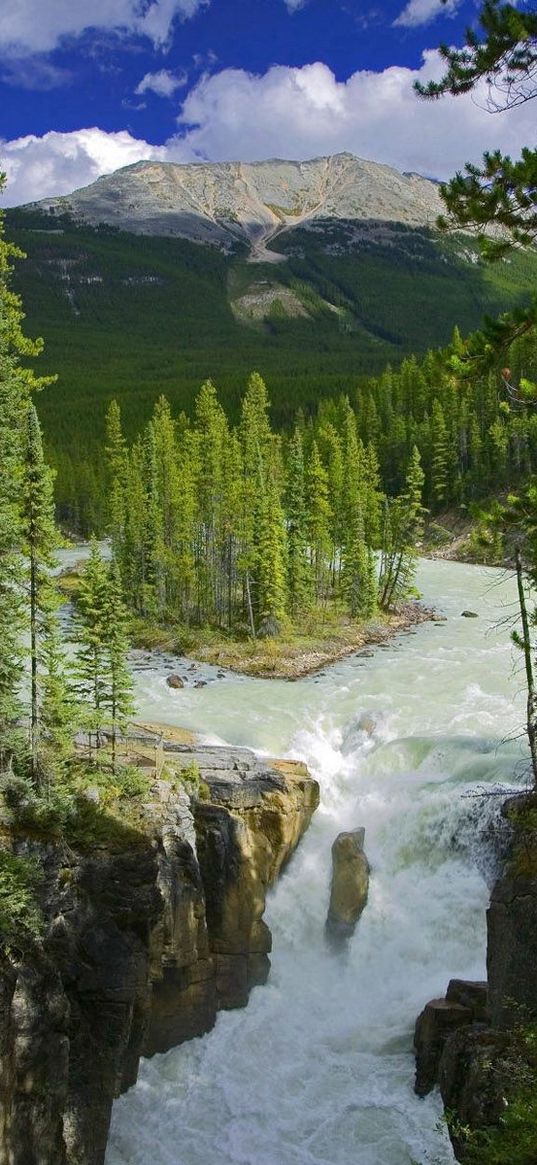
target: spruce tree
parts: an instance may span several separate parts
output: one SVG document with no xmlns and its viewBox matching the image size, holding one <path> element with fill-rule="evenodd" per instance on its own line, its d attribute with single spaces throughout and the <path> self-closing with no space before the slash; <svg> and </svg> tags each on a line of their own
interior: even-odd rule
<svg viewBox="0 0 537 1165">
<path fill-rule="evenodd" d="M 439 401 L 435 398 L 433 405 L 431 424 L 432 452 L 431 474 L 433 498 L 436 504 L 444 504 L 448 501 L 450 462 L 450 453 L 448 433 L 443 410 Z"/>
<path fill-rule="evenodd" d="M 133 683 L 127 660 L 129 645 L 128 633 L 129 617 L 124 603 L 120 576 L 117 564 L 112 562 L 107 572 L 104 602 L 104 690 L 101 694 L 100 706 L 111 729 L 112 749 L 112 771 L 116 772 L 117 762 L 117 740 L 119 732 L 124 732 L 135 711 L 133 695 Z"/>
<path fill-rule="evenodd" d="M 417 561 L 417 545 L 423 533 L 423 525 L 425 510 L 422 504 L 422 492 L 424 479 L 419 450 L 414 446 L 409 463 L 404 489 L 399 497 L 390 502 L 386 502 L 379 584 L 379 599 L 381 607 L 385 610 L 390 610 L 400 601 L 408 597 L 414 581 Z"/>
<path fill-rule="evenodd" d="M 121 425 L 121 412 L 118 404 L 115 400 L 110 403 L 106 418 L 106 450 L 108 470 L 107 493 L 107 516 L 113 556 L 121 566 L 125 548 L 124 542 L 125 528 L 125 512 L 127 504 L 127 457 L 126 444 Z"/>
<path fill-rule="evenodd" d="M 34 404 L 29 404 L 26 416 L 21 510 L 22 526 L 22 545 L 24 550 L 26 583 L 29 602 L 30 652 L 30 744 L 32 777 L 36 785 L 40 783 L 42 772 L 40 764 L 41 708 L 43 694 L 42 671 L 43 657 L 46 653 L 50 661 L 52 647 L 52 640 L 56 638 L 55 611 L 58 605 L 58 597 L 51 570 L 57 563 L 55 552 L 59 543 L 54 517 L 53 474 L 44 459 L 41 430 Z"/>
<path fill-rule="evenodd" d="M 301 430 L 297 427 L 289 444 L 287 462 L 286 489 L 286 506 L 288 557 L 288 589 L 290 613 L 294 617 L 298 616 L 308 607 L 311 597 L 310 574 L 307 553 L 307 521 L 305 491 L 304 460 Z"/>
<path fill-rule="evenodd" d="M 52 379 L 38 379 L 20 363 L 24 358 L 37 356 L 42 349 L 42 340 L 31 341 L 24 336 L 22 329 L 23 313 L 20 299 L 10 288 L 13 260 L 23 258 L 23 253 L 5 241 L 3 219 L 0 213 L 0 767 L 10 763 L 18 740 L 17 723 L 23 713 L 18 692 L 23 673 L 22 636 L 25 624 L 24 571 L 22 555 L 22 516 L 21 512 L 26 424 L 32 389 L 42 387 Z M 4 185 L 4 177 L 0 174 L 0 191 Z"/>
<path fill-rule="evenodd" d="M 45 759 L 45 773 L 49 772 L 61 774 L 74 751 L 74 730 L 78 723 L 80 711 L 75 695 L 63 648 L 61 628 L 55 611 L 53 609 L 48 618 L 43 624 L 43 631 L 41 647 L 41 662 L 40 747 Z"/>
<path fill-rule="evenodd" d="M 357 509 L 353 516 L 352 524 L 346 538 L 343 580 L 343 589 L 351 618 L 368 619 L 375 613 L 377 603 L 377 587 L 375 561 L 371 548 L 366 545 L 364 523 L 361 511 Z"/>
<path fill-rule="evenodd" d="M 269 512 L 275 508 L 270 505 L 267 490 L 269 474 L 276 472 L 276 460 L 274 452 L 274 438 L 270 427 L 268 394 L 264 382 L 258 373 L 253 373 L 249 380 L 241 405 L 241 415 L 239 429 L 242 456 L 243 476 L 241 528 L 241 546 L 239 560 L 244 586 L 244 605 L 251 631 L 255 635 L 256 625 L 266 612 L 263 586 L 259 577 L 261 569 L 259 558 L 261 545 L 269 546 L 273 541 L 272 536 L 268 537 L 268 529 L 275 530 Z M 273 553 L 269 553 L 262 572 L 266 581 L 270 572 L 268 565 Z"/>
<path fill-rule="evenodd" d="M 259 482 L 261 492 L 255 534 L 257 555 L 255 579 L 255 604 L 259 621 L 258 630 L 262 628 L 265 634 L 275 634 L 285 613 L 286 605 L 286 548 L 284 519 L 278 483 L 276 474 L 269 471 L 264 479 Z"/>
<path fill-rule="evenodd" d="M 107 637 L 109 629 L 109 592 L 107 567 L 101 555 L 97 541 L 93 537 L 89 557 L 81 576 L 74 621 L 73 638 L 75 646 L 75 686 L 84 715 L 84 720 L 88 733 L 90 761 L 93 753 L 93 743 L 98 750 L 100 743 L 100 734 L 105 723 L 109 688 L 108 678 Z"/>
<path fill-rule="evenodd" d="M 312 571 L 315 599 L 320 600 L 326 597 L 328 573 L 332 546 L 331 539 L 331 528 L 332 514 L 328 494 L 328 475 L 322 464 L 315 439 L 311 448 L 306 471 L 306 525 Z"/>
</svg>

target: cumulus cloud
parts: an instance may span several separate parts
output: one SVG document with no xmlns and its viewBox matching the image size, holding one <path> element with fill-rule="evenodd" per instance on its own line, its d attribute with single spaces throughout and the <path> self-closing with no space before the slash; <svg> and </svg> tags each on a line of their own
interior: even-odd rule
<svg viewBox="0 0 537 1165">
<path fill-rule="evenodd" d="M 440 14 L 454 15 L 463 0 L 410 0 L 394 22 L 394 26 L 411 27 L 416 27 L 430 23 Z"/>
<path fill-rule="evenodd" d="M 2 0 L 0 11 L 0 48 L 17 56 L 49 51 L 55 48 L 64 37 L 75 37 L 90 29 L 148 37 L 156 47 L 166 47 L 175 19 L 189 19 L 211 0 L 93 0 L 90 6 L 72 0 Z"/>
<path fill-rule="evenodd" d="M 95 127 L 68 133 L 50 132 L 41 137 L 30 135 L 7 142 L 0 140 L 0 169 L 6 172 L 8 182 L 4 205 L 14 205 L 68 192 L 90 183 L 103 174 L 146 158 L 159 158 L 165 160 L 168 156 L 167 148 L 153 146 L 144 141 L 135 139 L 126 131 L 109 134 Z"/>
<path fill-rule="evenodd" d="M 95 128 L 68 134 L 50 133 L 41 138 L 32 136 L 0 144 L 0 169 L 8 170 L 8 202 L 14 204 L 72 190 L 115 168 L 146 158 L 183 162 L 205 160 L 259 160 L 276 157 L 300 160 L 347 150 L 361 157 L 446 180 L 468 160 L 479 160 L 485 149 L 495 147 L 516 156 L 524 144 L 535 140 L 534 117 L 530 102 L 494 118 L 485 110 L 486 91 L 431 103 L 418 99 L 413 90 L 413 82 L 440 78 L 443 66 L 436 50 L 426 53 L 420 70 L 391 67 L 379 73 L 359 71 L 341 83 L 323 62 L 297 68 L 275 66 L 260 76 L 231 68 L 201 79 L 182 104 L 178 133 L 162 146 L 153 146 L 126 133 L 107 134 Z"/>
<path fill-rule="evenodd" d="M 523 144 L 535 140 L 534 113 L 529 103 L 493 119 L 485 109 L 486 91 L 431 103 L 419 99 L 413 91 L 413 82 L 439 78 L 444 68 L 436 50 L 425 52 L 420 70 L 393 66 L 381 72 L 359 71 L 341 83 L 327 66 L 319 62 L 299 68 L 275 66 L 259 77 L 240 70 L 225 70 L 202 79 L 188 95 L 182 108 L 181 123 L 187 131 L 178 137 L 195 155 L 215 160 L 278 157 L 301 159 L 346 150 L 363 157 L 441 178 L 448 177 L 468 159 L 479 159 L 484 149 L 495 145 L 511 153 L 518 153 Z"/>
<path fill-rule="evenodd" d="M 160 97 L 169 98 L 180 88 L 184 87 L 188 79 L 187 72 L 175 73 L 165 69 L 152 73 L 146 73 L 135 89 L 135 95 L 142 95 L 147 92 L 151 92 Z"/>
<path fill-rule="evenodd" d="M 284 1 L 289 12 L 292 13 L 303 7 L 309 0 L 284 0 Z"/>
</svg>

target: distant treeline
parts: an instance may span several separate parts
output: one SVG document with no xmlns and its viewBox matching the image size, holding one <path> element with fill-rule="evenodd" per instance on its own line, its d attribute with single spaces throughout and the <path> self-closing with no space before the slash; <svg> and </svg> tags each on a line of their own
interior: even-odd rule
<svg viewBox="0 0 537 1165">
<path fill-rule="evenodd" d="M 530 406 L 517 407 L 497 369 L 484 375 L 472 375 L 471 364 L 463 377 L 453 370 L 453 361 L 466 350 L 457 328 L 449 348 L 429 352 L 421 361 L 412 356 L 404 360 L 398 371 L 388 367 L 381 377 L 370 379 L 348 396 L 321 400 L 313 416 L 298 409 L 294 417 L 308 457 L 315 441 L 324 470 L 329 473 L 328 434 L 336 431 L 341 442 L 343 430 L 342 417 L 352 414 L 357 438 L 376 467 L 378 492 L 394 498 L 402 489 L 414 446 L 419 450 L 424 477 L 423 501 L 432 514 L 494 495 L 516 484 L 537 467 L 537 410 Z M 56 494 L 60 519 L 67 529 L 85 534 L 94 530 L 105 532 L 109 484 L 104 457 L 98 448 L 89 461 L 81 450 L 80 461 L 63 454 L 53 460 L 62 468 Z M 511 382 L 517 383 L 522 376 L 535 379 L 537 368 L 536 341 L 527 337 L 512 346 L 509 357 Z M 280 441 L 285 457 L 293 427 L 289 426 Z M 190 423 L 184 412 L 178 425 L 186 432 Z M 331 504 L 337 507 L 332 484 L 328 485 Z M 197 401 L 194 416 L 200 411 Z"/>
</svg>

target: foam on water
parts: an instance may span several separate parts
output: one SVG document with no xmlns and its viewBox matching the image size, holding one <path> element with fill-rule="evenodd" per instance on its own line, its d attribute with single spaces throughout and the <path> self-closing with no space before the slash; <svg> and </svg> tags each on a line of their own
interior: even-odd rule
<svg viewBox="0 0 537 1165">
<path fill-rule="evenodd" d="M 221 1014 L 212 1033 L 141 1065 L 139 1084 L 115 1104 L 106 1165 L 410 1165 L 447 1165 L 454 1160 L 434 1096 L 422 1102 L 413 1095 L 412 1026 L 416 1015 L 428 998 L 444 992 L 449 976 L 484 976 L 486 886 L 481 874 L 491 818 L 497 812 L 498 798 L 475 799 L 467 793 L 523 780 L 524 743 L 508 739 L 524 720 L 522 682 L 513 678 L 508 628 L 492 629 L 514 599 L 514 581 L 493 571 L 445 563 L 423 563 L 420 582 L 426 599 L 448 613 L 448 623 L 426 625 L 369 659 L 354 657 L 298 685 L 230 678 L 198 690 L 170 691 L 165 684 L 166 668 L 136 672 L 145 717 L 188 725 L 219 739 L 305 759 L 321 785 L 321 804 L 305 840 L 268 901 L 267 918 L 275 939 L 269 984 L 254 991 L 246 1010 Z M 344 959 L 333 957 L 324 947 L 323 928 L 328 900 L 331 844 L 338 831 L 364 824 L 372 874 L 369 903 Z M 477 620 L 460 619 L 460 612 L 469 605 L 482 616 Z"/>
</svg>

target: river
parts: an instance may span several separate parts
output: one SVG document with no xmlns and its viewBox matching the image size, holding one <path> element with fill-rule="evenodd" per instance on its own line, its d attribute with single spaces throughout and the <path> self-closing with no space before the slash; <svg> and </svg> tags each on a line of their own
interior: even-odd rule
<svg viewBox="0 0 537 1165">
<path fill-rule="evenodd" d="M 200 689 L 169 690 L 164 679 L 171 666 L 136 670 L 140 710 L 145 718 L 190 726 L 209 738 L 304 759 L 321 785 L 321 805 L 302 844 L 270 898 L 266 916 L 273 933 L 272 970 L 268 984 L 253 991 L 247 1009 L 221 1014 L 212 1033 L 142 1064 L 138 1084 L 115 1103 L 106 1165 L 446 1165 L 454 1161 L 436 1095 L 420 1101 L 413 1094 L 412 1030 L 415 1017 L 427 999 L 444 993 L 449 977 L 485 977 L 486 826 L 500 799 L 468 796 L 474 791 L 523 781 L 527 750 L 518 735 L 525 715 L 520 661 L 514 657 L 506 621 L 515 614 L 515 578 L 499 571 L 439 561 L 423 561 L 417 581 L 426 601 L 448 616 L 447 622 L 424 624 L 368 657 L 354 656 L 305 681 L 290 683 L 227 676 Z M 372 875 L 369 902 L 344 960 L 327 953 L 323 938 L 330 872 L 330 847 L 338 831 L 364 825 Z M 359 729 L 362 714 L 375 721 L 372 736 Z M 480 618 L 460 618 L 468 607 Z"/>
</svg>

